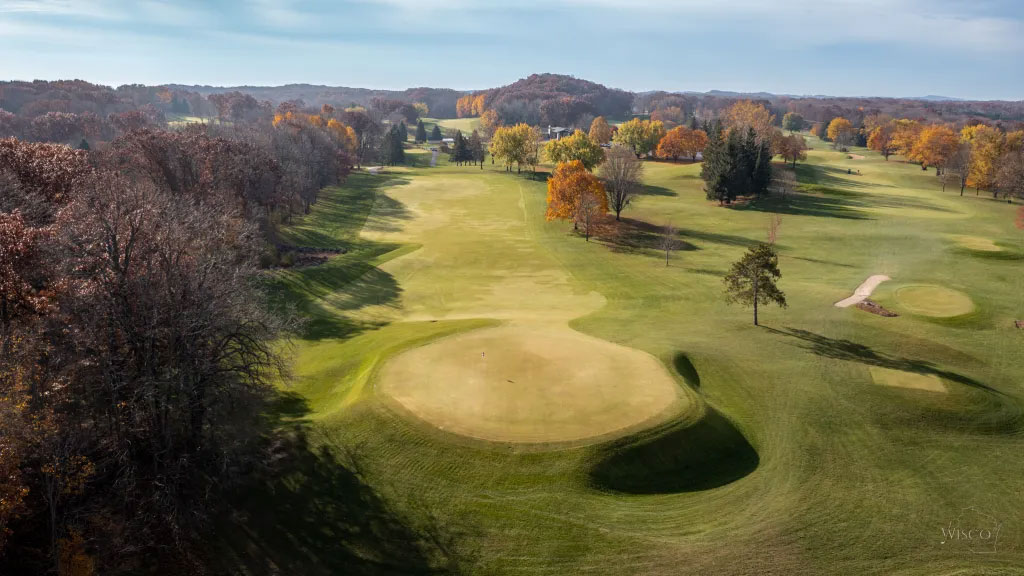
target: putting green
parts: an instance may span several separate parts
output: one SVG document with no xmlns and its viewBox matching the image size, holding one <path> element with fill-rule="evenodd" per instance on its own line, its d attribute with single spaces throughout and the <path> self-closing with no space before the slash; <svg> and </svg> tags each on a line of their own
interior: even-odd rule
<svg viewBox="0 0 1024 576">
<path fill-rule="evenodd" d="M 970 297 L 962 292 L 934 285 L 914 285 L 900 288 L 896 290 L 895 297 L 900 306 L 907 311 L 914 314 L 933 317 L 953 317 L 969 313 L 974 310 L 974 305 Z"/>
<path fill-rule="evenodd" d="M 969 250 L 989 252 L 998 252 L 1003 250 L 990 239 L 978 237 L 961 235 L 953 237 L 960 246 Z"/>
<path fill-rule="evenodd" d="M 886 386 L 943 393 L 947 393 L 947 388 L 941 379 L 934 375 L 926 375 L 873 366 L 868 368 L 875 384 Z"/>
<path fill-rule="evenodd" d="M 507 325 L 450 337 L 399 355 L 384 366 L 377 386 L 415 416 L 445 431 L 490 441 L 524 443 L 565 443 L 606 437 L 654 424 L 691 405 L 662 364 L 651 355 L 580 333 L 565 327 Z"/>
</svg>

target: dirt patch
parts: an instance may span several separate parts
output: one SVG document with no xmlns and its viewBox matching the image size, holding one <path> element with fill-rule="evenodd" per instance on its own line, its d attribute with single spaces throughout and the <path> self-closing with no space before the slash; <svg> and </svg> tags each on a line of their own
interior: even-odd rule
<svg viewBox="0 0 1024 576">
<path fill-rule="evenodd" d="M 863 155 L 855 154 L 849 154 L 848 157 L 853 160 L 863 160 L 865 157 Z"/>
<path fill-rule="evenodd" d="M 579 333 L 566 327 L 541 327 L 511 325 L 469 332 L 405 352 L 387 363 L 380 374 L 379 387 L 413 415 L 442 430 L 489 441 L 523 443 L 553 443 L 576 442 L 599 437 L 603 438 L 654 424 L 690 405 L 663 364 L 649 354 Z"/>
<path fill-rule="evenodd" d="M 864 300 L 856 305 L 856 307 L 867 312 L 884 317 L 897 317 L 898 314 L 885 308 L 882 306 L 871 300 Z"/>
</svg>

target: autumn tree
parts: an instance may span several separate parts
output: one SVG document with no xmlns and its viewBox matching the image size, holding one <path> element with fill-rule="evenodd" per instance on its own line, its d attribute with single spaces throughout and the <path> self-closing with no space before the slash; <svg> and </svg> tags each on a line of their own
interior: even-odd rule
<svg viewBox="0 0 1024 576">
<path fill-rule="evenodd" d="M 785 295 L 776 284 L 781 275 L 778 265 L 778 257 L 772 245 L 761 243 L 756 246 L 749 248 L 742 258 L 733 264 L 730 273 L 724 277 L 727 302 L 753 307 L 753 324 L 758 327 L 758 306 L 764 304 L 776 304 L 783 308 L 787 306 Z"/>
<path fill-rule="evenodd" d="M 926 170 L 928 166 L 935 166 L 937 175 L 941 175 L 942 170 L 957 151 L 959 143 L 958 135 L 949 127 L 942 125 L 929 125 L 923 128 L 911 152 L 911 156 L 921 163 L 922 169 Z"/>
<path fill-rule="evenodd" d="M 962 139 L 970 145 L 971 153 L 971 165 L 969 173 L 969 184 L 978 189 L 990 190 L 995 183 L 998 159 L 1002 153 L 1004 137 L 1000 129 L 980 124 L 963 128 L 961 132 Z"/>
<path fill-rule="evenodd" d="M 492 109 L 488 109 L 480 116 L 480 128 L 485 136 L 488 138 L 492 138 L 496 130 L 502 125 L 498 112 Z"/>
<path fill-rule="evenodd" d="M 833 148 L 843 150 L 852 143 L 854 132 L 854 127 L 850 121 L 841 117 L 837 117 L 830 122 L 826 132 L 828 139 L 833 142 Z"/>
<path fill-rule="evenodd" d="M 660 121 L 668 128 L 674 127 L 682 125 L 686 122 L 686 115 L 683 109 L 678 106 L 668 106 L 654 111 L 649 118 L 653 121 Z"/>
<path fill-rule="evenodd" d="M 788 130 L 792 133 L 803 130 L 806 123 L 802 115 L 794 112 L 790 112 L 783 115 L 782 125 L 783 129 Z"/>
<path fill-rule="evenodd" d="M 680 156 L 686 155 L 684 141 L 686 136 L 684 132 L 690 130 L 686 127 L 678 126 L 667 132 L 665 136 L 659 141 L 656 151 L 656 156 L 663 158 L 670 158 L 677 161 Z"/>
<path fill-rule="evenodd" d="M 907 119 L 899 119 L 894 122 L 891 140 L 891 145 L 894 150 L 901 155 L 908 161 L 915 161 L 913 157 L 913 149 L 918 139 L 923 127 L 919 122 Z"/>
<path fill-rule="evenodd" d="M 593 170 L 604 158 L 604 150 L 599 144 L 590 139 L 588 135 L 580 130 L 576 130 L 573 134 L 567 137 L 549 141 L 544 147 L 544 152 L 549 161 L 556 164 L 577 160 L 581 162 L 587 170 Z"/>
<path fill-rule="evenodd" d="M 769 110 L 762 105 L 749 100 L 744 100 L 735 103 L 726 110 L 723 115 L 725 128 L 729 131 L 735 131 L 742 135 L 746 134 L 748 129 L 753 129 L 757 137 L 758 142 L 771 142 L 775 132 L 774 123 L 775 116 L 771 114 Z"/>
<path fill-rule="evenodd" d="M 558 219 L 563 220 L 571 219 L 574 223 L 574 229 L 578 229 L 582 225 L 587 242 L 598 218 L 608 210 L 608 200 L 603 186 L 598 178 L 589 172 L 581 161 L 576 160 L 559 164 L 548 182 L 546 219 L 550 221 Z"/>
<path fill-rule="evenodd" d="M 592 121 L 589 132 L 589 136 L 591 140 L 599 144 L 606 144 L 612 141 L 612 129 L 603 116 L 598 116 Z"/>
<path fill-rule="evenodd" d="M 793 166 L 796 166 L 797 161 L 801 161 L 806 160 L 808 147 L 805 138 L 798 134 L 790 134 L 792 135 L 777 138 L 775 152 L 782 156 L 785 161 L 792 162 Z"/>
<path fill-rule="evenodd" d="M 600 166 L 598 175 L 603 182 L 608 198 L 608 204 L 616 216 L 616 220 L 620 220 L 621 213 L 629 204 L 642 187 L 643 164 L 630 149 L 620 145 L 613 145 L 605 155 L 605 160 Z"/>
<path fill-rule="evenodd" d="M 620 125 L 614 136 L 614 141 L 632 149 L 638 158 L 651 154 L 656 150 L 658 144 L 666 133 L 662 122 L 635 118 Z"/>
<path fill-rule="evenodd" d="M 427 104 L 423 102 L 414 102 L 412 105 L 417 113 L 417 117 L 421 119 L 425 117 L 429 116 L 429 108 Z"/>
<path fill-rule="evenodd" d="M 512 164 L 516 165 L 517 172 L 520 172 L 523 165 L 536 165 L 540 138 L 540 134 L 537 129 L 526 124 L 522 123 L 514 126 L 498 128 L 490 142 L 489 151 L 493 158 L 500 160 L 505 164 L 507 171 L 511 171 Z"/>
<path fill-rule="evenodd" d="M 999 160 L 995 178 L 995 190 L 1003 197 L 1009 199 L 1013 198 L 1024 199 L 1024 150 L 1019 148 L 1005 153 Z"/>
<path fill-rule="evenodd" d="M 894 125 L 891 123 L 886 123 L 873 128 L 869 134 L 867 145 L 869 149 L 877 151 L 883 156 L 886 161 L 896 151 L 893 139 L 894 133 Z"/>
</svg>

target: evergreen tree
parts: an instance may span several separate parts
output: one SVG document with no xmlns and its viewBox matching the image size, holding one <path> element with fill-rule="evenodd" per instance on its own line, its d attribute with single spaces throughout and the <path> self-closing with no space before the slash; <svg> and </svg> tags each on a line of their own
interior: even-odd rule
<svg viewBox="0 0 1024 576">
<path fill-rule="evenodd" d="M 384 137 L 382 149 L 382 154 L 384 163 L 391 165 L 404 163 L 404 150 L 401 132 L 398 126 L 393 126 Z"/>
<path fill-rule="evenodd" d="M 471 134 L 468 144 L 470 159 L 472 162 L 479 163 L 481 169 L 483 169 L 483 164 L 485 153 L 483 142 L 479 135 L 478 131 L 474 130 Z"/>
<path fill-rule="evenodd" d="M 77 147 L 78 151 L 79 150 L 89 151 L 91 148 L 88 142 L 85 138 L 82 138 L 80 142 Z"/>
<path fill-rule="evenodd" d="M 450 161 L 455 163 L 460 166 L 466 162 L 472 161 L 472 156 L 468 140 L 462 135 L 461 130 L 457 130 L 453 137 L 454 142 L 450 154 Z"/>
<path fill-rule="evenodd" d="M 772 176 L 771 160 L 772 156 L 771 145 L 769 142 L 764 142 L 758 145 L 754 169 L 751 179 L 751 186 L 752 192 L 755 196 L 760 197 L 768 194 L 771 182 Z"/>
<path fill-rule="evenodd" d="M 755 326 L 759 325 L 758 318 L 758 307 L 762 304 L 775 304 L 783 308 L 788 305 L 784 294 L 775 284 L 782 275 L 778 267 L 778 257 L 772 246 L 762 243 L 749 249 L 740 261 L 734 263 L 730 272 L 724 279 L 727 302 L 753 307 L 753 321 Z"/>
<path fill-rule="evenodd" d="M 696 116 L 691 116 L 689 127 L 692 130 L 697 130 L 701 127 L 699 122 Z"/>
<path fill-rule="evenodd" d="M 729 192 L 726 202 L 730 202 L 739 196 L 744 196 L 750 194 L 750 182 L 755 160 L 753 152 L 754 141 L 748 136 L 741 136 L 738 130 L 730 130 L 727 140 L 726 151 L 731 161 L 727 179 Z"/>
<path fill-rule="evenodd" d="M 708 141 L 703 152 L 703 159 L 701 176 L 705 183 L 705 191 L 708 200 L 718 200 L 722 205 L 727 201 L 731 201 L 729 186 L 730 175 L 732 171 L 732 160 L 728 152 L 728 145 L 722 136 L 722 126 L 720 121 L 716 120 L 710 128 L 708 135 Z"/>
<path fill-rule="evenodd" d="M 443 137 L 439 127 L 436 123 L 431 131 L 430 140 L 436 141 L 440 141 Z"/>
<path fill-rule="evenodd" d="M 402 142 L 406 142 L 408 139 L 408 130 L 406 125 L 404 121 L 400 121 L 399 126 L 399 133 Z"/>
<path fill-rule="evenodd" d="M 415 141 L 418 143 L 426 142 L 427 136 L 425 126 L 422 120 L 419 120 L 417 124 L 416 130 Z"/>
</svg>

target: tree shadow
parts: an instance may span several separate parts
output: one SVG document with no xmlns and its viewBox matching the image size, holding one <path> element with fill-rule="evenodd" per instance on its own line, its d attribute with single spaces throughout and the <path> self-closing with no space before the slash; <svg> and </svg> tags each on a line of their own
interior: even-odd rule
<svg viewBox="0 0 1024 576">
<path fill-rule="evenodd" d="M 664 228 L 645 221 L 625 217 L 617 222 L 611 221 L 609 233 L 601 236 L 599 240 L 616 252 L 637 254 L 659 252 L 663 252 Z M 680 251 L 689 251 L 698 250 L 697 246 L 684 240 L 677 234 L 673 250 Z"/>
<path fill-rule="evenodd" d="M 758 241 L 740 236 L 710 232 L 702 230 L 683 228 L 678 228 L 678 232 L 683 238 L 732 246 L 743 247 L 750 247 L 758 244 Z"/>
<path fill-rule="evenodd" d="M 219 518 L 215 535 L 209 543 L 211 563 L 218 573 L 260 575 L 293 574 L 316 575 L 351 574 L 356 575 L 441 574 L 454 573 L 458 560 L 452 551 L 452 537 L 430 519 L 413 524 L 390 506 L 384 497 L 367 482 L 355 451 L 310 442 L 306 425 L 300 419 L 310 412 L 304 399 L 296 394 L 283 394 L 268 422 L 270 447 L 266 465 L 254 473 L 244 488 L 228 499 L 227 506 L 232 512 Z"/>
<path fill-rule="evenodd" d="M 695 425 L 676 423 L 613 442 L 598 449 L 597 462 L 588 473 L 591 486 L 599 490 L 633 494 L 665 494 L 700 491 L 720 487 L 745 477 L 757 468 L 760 462 L 758 453 L 732 422 L 709 406 L 708 411 Z"/>
<path fill-rule="evenodd" d="M 644 196 L 678 197 L 678 193 L 666 187 L 650 185 L 643 185 L 639 191 L 639 195 Z"/>
<path fill-rule="evenodd" d="M 817 259 L 813 258 L 796 256 L 788 256 L 793 259 L 804 261 L 817 264 L 821 264 L 834 266 L 848 268 L 854 268 L 855 266 L 847 264 L 826 260 Z"/>
<path fill-rule="evenodd" d="M 862 211 L 855 209 L 853 203 L 845 199 L 825 196 L 813 195 L 800 192 L 792 192 L 784 196 L 777 195 L 769 196 L 747 202 L 730 204 L 729 209 L 737 211 L 747 211 L 768 212 L 789 215 L 823 217 L 854 220 L 870 220 Z"/>
<path fill-rule="evenodd" d="M 844 339 L 831 338 L 805 330 L 789 328 L 777 329 L 769 327 L 763 327 L 769 332 L 780 335 L 799 339 L 804 343 L 802 347 L 819 356 L 840 360 L 851 361 L 889 369 L 935 376 L 996 395 L 1003 396 L 1003 393 L 973 378 L 954 372 L 942 369 L 928 361 L 911 359 L 893 356 L 876 351 L 868 346 Z"/>
</svg>

